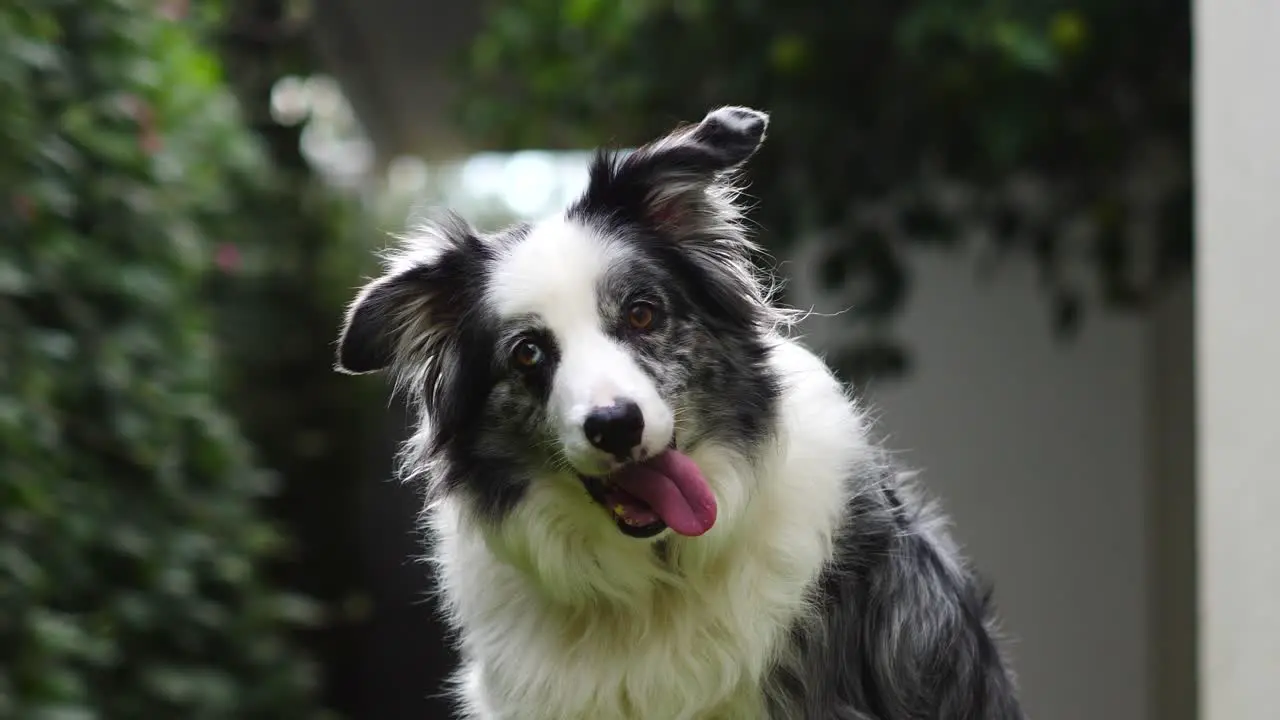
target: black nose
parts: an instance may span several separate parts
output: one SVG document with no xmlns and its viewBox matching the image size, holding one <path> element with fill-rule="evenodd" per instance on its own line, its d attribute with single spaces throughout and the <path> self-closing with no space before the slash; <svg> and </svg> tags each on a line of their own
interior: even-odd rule
<svg viewBox="0 0 1280 720">
<path fill-rule="evenodd" d="M 631 401 L 616 401 L 613 405 L 597 407 L 589 412 L 583 424 L 584 433 L 591 444 L 621 460 L 629 459 L 632 449 L 640 444 L 644 425 L 643 415 L 638 405 Z"/>
</svg>

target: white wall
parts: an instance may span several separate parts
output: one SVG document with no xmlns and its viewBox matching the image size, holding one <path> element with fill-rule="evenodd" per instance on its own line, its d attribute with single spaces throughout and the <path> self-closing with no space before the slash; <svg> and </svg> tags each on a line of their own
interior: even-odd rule
<svg viewBox="0 0 1280 720">
<path fill-rule="evenodd" d="M 1196 306 L 1198 423 L 1199 429 L 1198 506 L 1201 716 L 1206 720 L 1248 720 L 1280 717 L 1275 698 L 1280 679 L 1280 556 L 1280 474 L 1275 457 L 1280 441 L 1280 286 L 1280 86 L 1280 3 L 1275 0 L 1197 0 L 1195 7 L 1196 52 L 1197 292 Z"/>
<path fill-rule="evenodd" d="M 1030 716 L 1036 720 L 1133 720 L 1148 717 L 1150 612 L 1146 584 L 1149 556 L 1145 507 L 1146 327 L 1141 321 L 1108 315 L 1088 315 L 1082 335 L 1066 344 L 1052 335 L 1043 295 L 1029 264 L 1009 264 L 993 282 L 978 282 L 968 258 L 921 252 L 913 261 L 912 299 L 896 330 L 913 353 L 915 372 L 907 383 L 878 388 L 871 397 L 892 448 L 904 450 L 907 461 L 924 470 L 923 481 L 943 500 L 955 522 L 955 533 L 982 571 L 993 580 Z M 840 310 L 840 300 L 821 296 L 804 277 L 804 252 L 787 269 L 795 302 L 826 312 Z M 807 327 L 813 347 L 831 344 L 840 319 L 813 318 Z"/>
</svg>

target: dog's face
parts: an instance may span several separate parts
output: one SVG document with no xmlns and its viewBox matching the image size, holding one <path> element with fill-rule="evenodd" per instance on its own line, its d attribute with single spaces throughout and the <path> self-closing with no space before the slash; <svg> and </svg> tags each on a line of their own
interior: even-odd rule
<svg viewBox="0 0 1280 720">
<path fill-rule="evenodd" d="M 604 476 L 624 464 L 658 455 L 673 441 L 678 393 L 684 384 L 678 335 L 682 298 L 673 295 L 671 279 L 629 238 L 608 234 L 580 222 L 548 222 L 537 225 L 495 261 L 485 293 L 497 320 L 500 340 L 496 347 L 509 371 L 497 382 L 493 399 L 521 418 L 547 443 L 551 453 L 585 476 Z"/>
<path fill-rule="evenodd" d="M 420 453 L 409 455 L 410 472 L 428 467 L 434 491 L 461 494 L 479 514 L 498 522 L 540 483 L 574 486 L 573 500 L 604 507 L 590 516 L 633 537 L 653 537 L 669 527 L 685 534 L 701 534 L 714 522 L 714 494 L 683 455 L 700 442 L 753 444 L 767 431 L 777 389 L 764 359 L 772 312 L 747 256 L 750 246 L 740 230 L 729 175 L 756 151 L 765 134 L 766 115 L 742 108 L 721 108 L 695 126 L 681 129 L 622 158 L 601 154 L 593 164 L 588 190 L 564 215 L 482 237 L 457 219 L 422 230 L 390 259 L 387 274 L 365 286 L 350 309 L 340 343 L 339 369 L 359 373 L 389 368 L 424 415 Z"/>
</svg>

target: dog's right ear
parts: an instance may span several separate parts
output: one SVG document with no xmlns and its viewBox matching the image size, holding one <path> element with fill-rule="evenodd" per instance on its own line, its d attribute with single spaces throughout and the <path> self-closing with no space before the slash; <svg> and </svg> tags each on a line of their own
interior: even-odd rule
<svg viewBox="0 0 1280 720">
<path fill-rule="evenodd" d="M 393 362 L 397 317 L 405 313 L 423 284 L 423 270 L 412 268 L 396 275 L 386 275 L 372 281 L 362 288 L 348 310 L 340 333 L 336 369 L 346 374 L 364 374 L 383 370 Z"/>
<path fill-rule="evenodd" d="M 406 355 L 421 352 L 429 356 L 438 351 L 459 319 L 458 293 L 463 291 L 467 277 L 475 272 L 467 259 L 478 240 L 468 226 L 456 217 L 446 223 L 426 226 L 403 241 L 403 245 L 387 257 L 387 273 L 363 286 L 347 311 L 338 342 L 336 370 L 349 374 L 364 374 L 384 370 Z"/>
</svg>

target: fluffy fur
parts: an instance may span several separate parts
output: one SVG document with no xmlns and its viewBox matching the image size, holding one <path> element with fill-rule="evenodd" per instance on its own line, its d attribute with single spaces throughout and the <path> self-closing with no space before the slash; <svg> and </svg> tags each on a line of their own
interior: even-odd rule
<svg viewBox="0 0 1280 720">
<path fill-rule="evenodd" d="M 386 274 L 363 288 L 350 309 L 340 342 L 339 368 L 351 373 L 388 369 L 418 410 L 421 423 L 402 454 L 405 474 L 427 488 L 426 519 L 445 609 L 459 636 L 464 665 L 455 685 L 461 713 L 476 720 L 750 719 L 1010 719 L 1022 717 L 1009 673 L 994 640 L 988 601 L 931 508 L 868 439 L 867 416 L 817 357 L 785 335 L 790 315 L 774 306 L 741 223 L 732 176 L 763 141 L 768 116 L 746 108 L 722 108 L 625 157 L 603 153 L 594 161 L 586 194 L 559 217 L 485 236 L 456 219 L 415 232 L 388 258 Z M 672 445 L 696 461 L 718 499 L 719 519 L 705 536 L 683 537 L 657 527 L 652 537 L 635 537 L 587 492 L 586 481 L 660 452 Z M 591 410 L 624 401 L 637 406 L 644 425 L 627 454 L 602 452 L 582 427 Z"/>
</svg>

